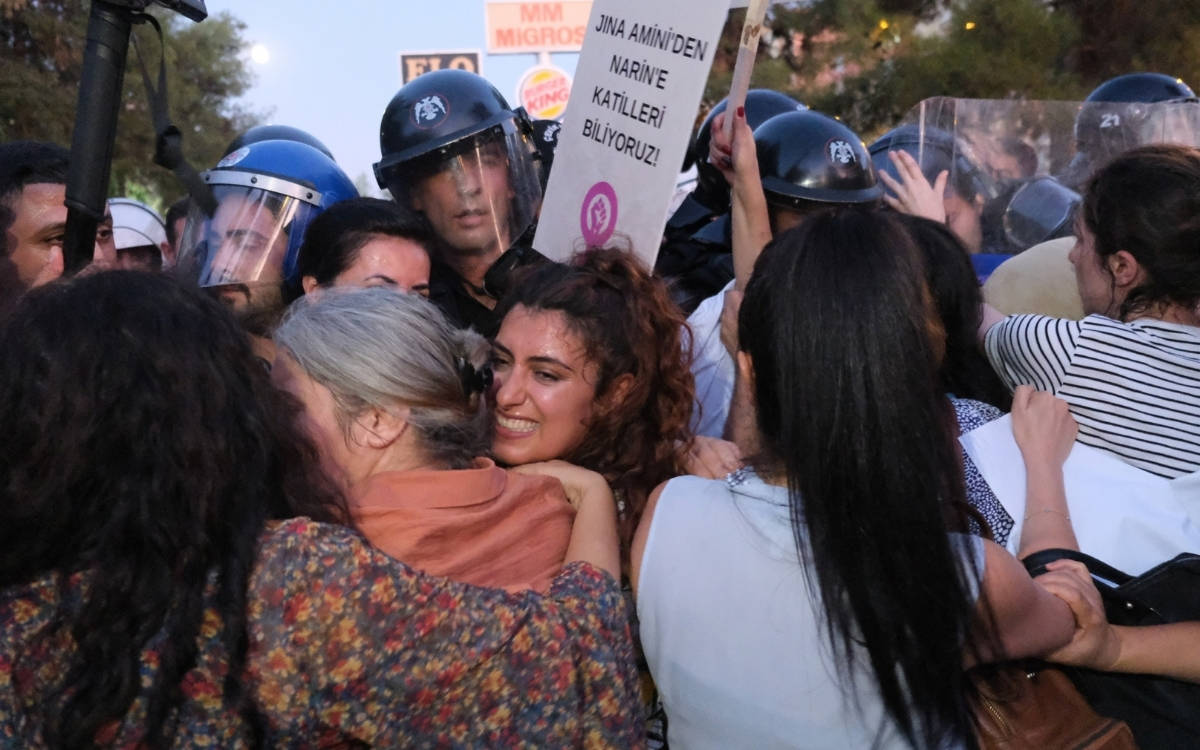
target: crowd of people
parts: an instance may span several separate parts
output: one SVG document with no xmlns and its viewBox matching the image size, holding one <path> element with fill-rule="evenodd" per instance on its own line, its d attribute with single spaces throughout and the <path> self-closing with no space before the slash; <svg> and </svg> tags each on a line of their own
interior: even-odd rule
<svg viewBox="0 0 1200 750">
<path fill-rule="evenodd" d="M 1079 550 L 1063 467 L 1077 441 L 1166 481 L 1200 472 L 1200 146 L 1167 142 L 1101 155 L 1083 148 L 1055 189 L 1070 197 L 1072 224 L 1046 220 L 1039 241 L 1070 232 L 1068 254 L 1037 255 L 1077 282 L 1022 311 L 1008 309 L 979 285 L 993 240 L 982 173 L 949 133 L 902 124 L 869 147 L 845 124 L 774 91 L 751 91 L 743 105 L 715 107 L 695 138 L 696 186 L 668 222 L 655 269 L 627 247 L 590 247 L 559 264 L 531 247 L 551 151 L 533 135 L 545 131 L 474 73 L 445 69 L 408 82 L 384 108 L 376 176 L 388 199 L 361 197 L 321 142 L 296 128 L 256 128 L 235 140 L 193 194 L 162 215 L 135 199 L 111 197 L 88 269 L 63 277 L 67 149 L 28 140 L 0 146 L 0 620 L 0 745 L 27 747 L 653 747 L 962 748 L 979 746 L 977 665 L 1030 659 L 1200 683 L 1200 621 L 1131 628 L 1110 625 L 1088 569 L 1067 560 L 1032 578 L 1020 560 L 1045 549 Z M 1009 412 L 1025 475 L 1024 515 L 1014 519 L 957 439 Z M 1043 179 L 1034 147 L 1009 139 L 998 149 L 1007 181 Z M 1140 74 L 1142 100 L 1199 103 L 1153 74 Z M 1077 319 L 1056 317 L 1064 294 L 1083 311 Z M 1035 257 L 1018 247 L 1006 265 Z"/>
</svg>

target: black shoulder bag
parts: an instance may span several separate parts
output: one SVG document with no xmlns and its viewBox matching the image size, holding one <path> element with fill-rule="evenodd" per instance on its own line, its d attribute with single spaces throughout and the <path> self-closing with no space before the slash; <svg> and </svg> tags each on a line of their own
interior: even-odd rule
<svg viewBox="0 0 1200 750">
<path fill-rule="evenodd" d="M 1098 713 L 1125 721 L 1131 728 L 1142 750 L 1200 748 L 1200 685 L 1158 676 L 1100 672 L 1081 668 L 1063 667 L 1079 690 Z M 1109 622 L 1116 625 L 1137 626 L 1200 620 L 1200 555 L 1184 553 L 1138 576 L 1131 576 L 1083 553 L 1060 549 L 1046 549 L 1028 556 L 1023 561 L 1032 576 L 1044 574 L 1046 563 L 1061 559 L 1075 560 L 1086 565 L 1102 597 Z"/>
</svg>

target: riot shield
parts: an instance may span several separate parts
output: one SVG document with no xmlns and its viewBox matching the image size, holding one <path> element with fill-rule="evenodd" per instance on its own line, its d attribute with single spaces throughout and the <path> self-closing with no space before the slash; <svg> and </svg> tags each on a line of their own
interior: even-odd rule
<svg viewBox="0 0 1200 750">
<path fill-rule="evenodd" d="M 942 168 L 951 171 L 946 201 L 956 198 L 977 211 L 979 241 L 972 252 L 1013 254 L 1047 239 L 1070 234 L 1073 211 L 1090 175 L 1120 153 L 1153 143 L 1180 143 L 1200 147 L 1200 103 L 1194 100 L 1154 103 L 1128 103 L 932 98 L 915 105 L 900 123 L 905 137 L 893 139 L 891 149 L 901 148 L 913 155 L 931 181 Z"/>
</svg>

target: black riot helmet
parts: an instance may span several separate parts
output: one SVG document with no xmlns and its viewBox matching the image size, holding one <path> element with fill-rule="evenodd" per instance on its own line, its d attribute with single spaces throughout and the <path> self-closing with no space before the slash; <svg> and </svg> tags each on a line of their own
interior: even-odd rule
<svg viewBox="0 0 1200 750">
<path fill-rule="evenodd" d="M 380 125 L 381 160 L 373 166 L 379 187 L 388 189 L 399 204 L 424 215 L 441 244 L 452 251 L 475 252 L 496 246 L 504 251 L 531 226 L 540 205 L 541 192 L 530 120 L 522 108 L 512 109 L 502 95 L 484 78 L 463 70 L 445 69 L 424 74 L 402 86 L 387 106 Z M 484 243 L 482 224 L 492 228 L 492 238 Z M 435 177 L 440 183 L 435 201 L 431 187 Z M 466 221 L 474 216 L 480 221 Z"/>
<path fill-rule="evenodd" d="M 1160 73 L 1141 72 L 1121 75 L 1104 82 L 1088 95 L 1077 114 L 1075 128 L 1076 154 L 1060 179 L 1069 187 L 1081 189 L 1088 176 L 1119 154 L 1152 140 L 1155 118 L 1151 108 L 1144 105 L 1157 103 L 1195 101 L 1195 93 L 1180 79 Z"/>
<path fill-rule="evenodd" d="M 698 171 L 697 185 L 693 195 L 702 204 L 716 212 L 723 212 L 729 208 L 729 190 L 723 176 L 708 160 L 713 122 L 717 116 L 727 109 L 728 101 L 724 99 L 712 108 L 698 129 L 693 143 L 688 152 L 684 165 L 685 172 L 694 162 Z M 745 109 L 747 123 L 752 130 L 774 116 L 784 113 L 807 110 L 806 106 L 793 98 L 779 92 L 767 89 L 752 89 L 746 94 Z"/>
<path fill-rule="evenodd" d="M 330 159 L 334 160 L 332 153 L 319 139 L 304 130 L 286 125 L 259 125 L 251 128 L 235 138 L 224 150 L 223 155 L 227 155 L 244 146 L 262 141 L 273 140 L 282 140 L 302 143 L 317 149 Z"/>
<path fill-rule="evenodd" d="M 1196 95 L 1189 86 L 1180 79 L 1165 74 L 1148 72 L 1126 74 L 1110 79 L 1101 84 L 1088 95 L 1085 102 L 1137 102 L 1150 103 L 1192 98 Z"/>
<path fill-rule="evenodd" d="M 820 112 L 806 110 L 776 115 L 765 122 L 754 131 L 763 188 L 769 203 L 792 209 L 803 209 L 813 202 L 855 204 L 876 202 L 882 197 L 883 190 L 877 180 L 866 148 L 860 137 L 844 124 Z"/>
<path fill-rule="evenodd" d="M 1078 193 L 1063 185 L 1055 177 L 1044 176 L 1035 178 L 1024 184 L 1015 192 L 1005 208 L 1002 221 L 1007 240 L 1014 248 L 1025 249 L 1048 240 L 1067 236 L 1072 233 L 1072 221 L 1082 199 Z"/>
<path fill-rule="evenodd" d="M 969 157 L 969 148 L 948 132 L 939 128 L 906 124 L 887 132 L 869 146 L 869 151 L 876 173 L 885 172 L 898 181 L 902 181 L 888 154 L 892 151 L 902 150 L 911 155 L 917 162 L 926 178 L 932 185 L 941 171 L 949 172 L 948 184 L 961 198 L 972 203 L 979 197 L 986 199 L 994 198 L 995 187 L 985 171 Z"/>
<path fill-rule="evenodd" d="M 463 139 L 482 134 L 496 128 L 506 131 L 519 131 L 529 138 L 533 127 L 523 109 L 512 109 L 497 89 L 481 76 L 464 70 L 444 69 L 422 75 L 402 87 L 390 101 L 383 115 L 380 128 L 381 160 L 373 166 L 380 188 L 387 188 L 398 171 L 402 172 L 406 164 L 426 156 L 431 156 Z"/>
</svg>

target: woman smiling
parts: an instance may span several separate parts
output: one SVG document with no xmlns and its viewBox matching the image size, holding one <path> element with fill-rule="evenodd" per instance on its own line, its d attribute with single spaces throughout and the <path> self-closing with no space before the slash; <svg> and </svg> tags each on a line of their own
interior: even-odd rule
<svg viewBox="0 0 1200 750">
<path fill-rule="evenodd" d="M 491 380 L 486 366 L 487 344 L 477 333 L 454 329 L 435 306 L 419 296 L 380 288 L 328 291 L 317 302 L 297 301 L 275 335 L 280 350 L 271 374 L 276 383 L 304 403 L 303 425 L 318 445 L 328 473 L 340 479 L 349 496 L 355 523 L 375 546 L 421 570 L 476 585 L 545 591 L 563 563 L 572 533 L 595 522 L 612 527 L 613 498 L 600 476 L 565 466 L 533 466 L 507 472 L 486 457 L 491 423 L 483 394 Z M 613 575 L 619 571 L 615 547 L 608 557 Z"/>
<path fill-rule="evenodd" d="M 689 423 L 694 387 L 687 360 L 691 337 L 683 315 L 670 299 L 665 283 L 649 274 L 627 251 L 597 248 L 580 254 L 570 264 L 546 264 L 529 270 L 497 308 L 503 320 L 493 343 L 495 423 L 493 454 L 499 462 L 512 466 L 559 458 L 604 475 L 618 495 L 622 541 L 628 543 L 650 490 L 655 484 L 683 472 L 683 461 L 692 439 Z"/>
</svg>

